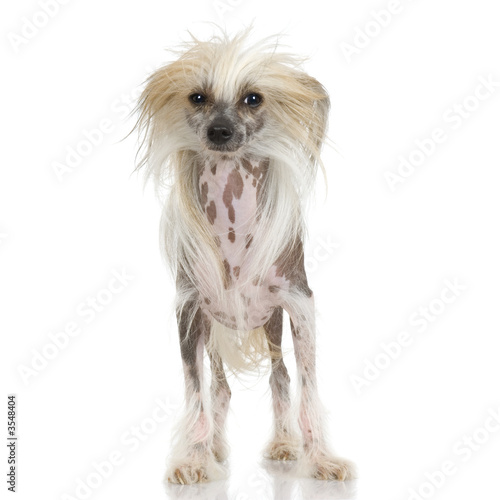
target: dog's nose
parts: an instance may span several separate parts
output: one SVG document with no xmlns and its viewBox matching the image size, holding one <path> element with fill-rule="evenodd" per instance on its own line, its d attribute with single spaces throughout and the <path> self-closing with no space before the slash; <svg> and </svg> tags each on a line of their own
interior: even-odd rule
<svg viewBox="0 0 500 500">
<path fill-rule="evenodd" d="M 212 125 L 208 128 L 207 135 L 208 139 L 213 143 L 217 145 L 221 145 L 224 144 L 230 140 L 233 134 L 230 123 L 226 121 L 221 121 L 212 122 Z"/>
</svg>

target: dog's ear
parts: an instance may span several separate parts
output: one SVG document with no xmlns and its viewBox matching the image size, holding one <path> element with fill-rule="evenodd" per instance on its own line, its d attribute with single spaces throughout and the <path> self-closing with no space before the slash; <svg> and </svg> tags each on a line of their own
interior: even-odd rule
<svg viewBox="0 0 500 500">
<path fill-rule="evenodd" d="M 309 96 L 310 113 L 308 117 L 304 116 L 309 132 L 309 139 L 308 137 L 309 146 L 314 157 L 318 158 L 320 150 L 326 135 L 330 106 L 330 100 L 327 92 L 323 85 L 314 78 L 306 74 L 302 74 L 301 83 L 307 90 L 305 94 Z"/>
<path fill-rule="evenodd" d="M 155 150 L 154 146 L 160 143 L 164 146 L 174 143 L 167 140 L 178 125 L 183 122 L 184 116 L 183 106 L 180 104 L 182 99 L 188 92 L 185 80 L 185 75 L 180 62 L 173 62 L 162 67 L 153 72 L 145 82 L 145 86 L 138 100 L 135 110 L 138 116 L 135 128 L 139 133 L 140 143 L 137 168 L 144 166 L 149 162 Z"/>
<path fill-rule="evenodd" d="M 144 89 L 138 101 L 137 108 L 140 114 L 139 121 L 146 125 L 168 102 L 173 96 L 178 85 L 178 64 L 172 63 L 154 71 L 148 78 Z"/>
</svg>

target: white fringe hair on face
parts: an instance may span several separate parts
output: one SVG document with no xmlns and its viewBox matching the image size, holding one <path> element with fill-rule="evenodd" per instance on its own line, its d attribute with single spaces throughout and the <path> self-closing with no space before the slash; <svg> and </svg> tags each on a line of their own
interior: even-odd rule
<svg viewBox="0 0 500 500">
<path fill-rule="evenodd" d="M 269 166 L 261 191 L 261 201 L 254 224 L 251 260 L 245 263 L 248 276 L 264 277 L 284 252 L 293 250 L 294 244 L 304 237 L 303 212 L 304 204 L 313 186 L 319 165 L 322 169 L 320 150 L 324 139 L 329 107 L 328 95 L 320 83 L 305 73 L 300 67 L 303 60 L 286 53 L 278 52 L 277 38 L 273 37 L 252 45 L 248 41 L 249 29 L 232 39 L 223 33 L 203 42 L 194 38 L 184 46 L 177 59 L 159 69 L 150 76 L 138 104 L 139 118 L 136 126 L 141 136 L 139 167 L 145 168 L 146 179 L 153 179 L 164 204 L 161 226 L 161 243 L 164 255 L 175 278 L 182 272 L 184 283 L 178 281 L 177 310 L 181 311 L 196 293 L 224 303 L 233 302 L 232 307 L 243 315 L 245 307 L 237 292 L 229 296 L 224 286 L 225 272 L 220 252 L 200 203 L 197 166 L 213 156 L 213 152 L 207 151 L 187 122 L 188 96 L 199 88 L 210 87 L 215 96 L 235 96 L 245 88 L 262 94 L 266 108 L 265 122 L 258 139 L 245 144 L 234 154 L 234 158 L 268 159 Z M 192 265 L 198 262 L 203 262 L 203 273 L 195 273 Z"/>
</svg>

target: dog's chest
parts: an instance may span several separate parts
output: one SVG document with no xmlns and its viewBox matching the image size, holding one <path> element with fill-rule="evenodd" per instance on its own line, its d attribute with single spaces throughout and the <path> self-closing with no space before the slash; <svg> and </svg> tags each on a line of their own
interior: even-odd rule
<svg viewBox="0 0 500 500">
<path fill-rule="evenodd" d="M 206 163 L 201 169 L 199 183 L 200 201 L 221 253 L 225 271 L 225 284 L 227 301 L 223 304 L 214 303 L 213 297 L 205 297 L 205 305 L 215 318 L 228 326 L 243 329 L 251 329 L 260 326 L 269 318 L 277 299 L 276 290 L 286 285 L 284 278 L 276 275 L 275 269 L 271 270 L 264 281 L 257 283 L 250 274 L 252 256 L 255 251 L 255 233 L 258 229 L 258 206 L 268 166 L 267 161 L 227 160 L 214 164 Z M 244 318 L 235 319 L 230 305 L 235 296 L 242 297 L 246 304 Z"/>
<path fill-rule="evenodd" d="M 229 265 L 232 276 L 236 279 L 245 259 L 251 255 L 251 249 L 253 234 L 256 224 L 258 197 L 267 166 L 264 162 L 252 162 L 245 160 L 225 160 L 215 164 L 206 163 L 201 173 L 199 183 L 201 205 L 213 230 L 216 241 L 221 251 L 225 266 Z"/>
</svg>

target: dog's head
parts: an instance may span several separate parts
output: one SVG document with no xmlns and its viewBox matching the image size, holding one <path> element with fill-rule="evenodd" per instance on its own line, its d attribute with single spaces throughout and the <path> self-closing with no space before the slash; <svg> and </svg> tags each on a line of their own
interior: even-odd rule
<svg viewBox="0 0 500 500">
<path fill-rule="evenodd" d="M 324 137 L 329 106 L 329 99 L 322 85 L 299 68 L 300 61 L 290 55 L 277 52 L 276 45 L 268 40 L 252 46 L 247 46 L 247 32 L 231 39 L 224 35 L 205 41 L 193 40 L 175 61 L 161 68 L 151 75 L 139 102 L 140 115 L 138 125 L 143 132 L 147 148 L 145 159 L 152 154 L 151 148 L 159 149 L 166 155 L 183 151 L 190 151 L 202 156 L 232 156 L 271 157 L 275 151 L 298 150 L 310 161 L 319 161 L 319 150 Z"/>
</svg>

